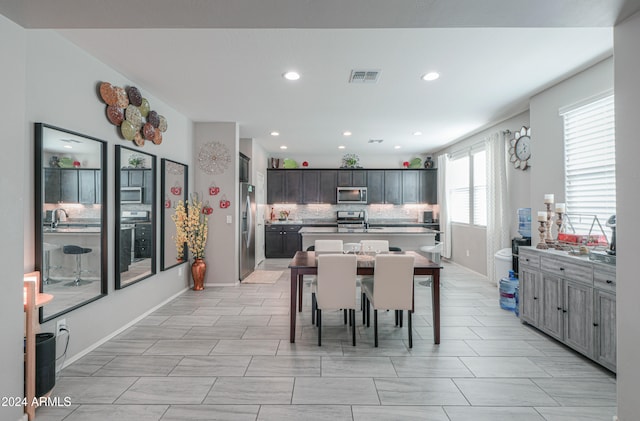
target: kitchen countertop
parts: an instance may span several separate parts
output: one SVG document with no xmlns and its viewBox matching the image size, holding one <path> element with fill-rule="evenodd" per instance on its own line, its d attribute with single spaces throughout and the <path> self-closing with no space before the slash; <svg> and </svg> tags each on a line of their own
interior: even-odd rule
<svg viewBox="0 0 640 421">
<path fill-rule="evenodd" d="M 326 227 L 304 227 L 300 229 L 299 233 L 303 235 L 306 234 L 336 234 L 334 233 L 347 234 L 353 233 L 360 234 L 366 233 L 375 234 L 431 234 L 435 235 L 438 231 L 422 227 L 388 227 L 370 227 L 369 229 L 359 228 L 354 229 L 348 228 Z"/>
</svg>

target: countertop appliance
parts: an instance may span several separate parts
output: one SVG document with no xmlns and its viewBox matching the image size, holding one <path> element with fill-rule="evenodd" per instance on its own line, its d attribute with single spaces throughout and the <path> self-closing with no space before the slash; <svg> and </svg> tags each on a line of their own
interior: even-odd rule
<svg viewBox="0 0 640 421">
<path fill-rule="evenodd" d="M 256 216 L 255 187 L 251 184 L 242 182 L 244 183 L 240 183 L 239 214 L 240 247 L 239 254 L 239 280 L 243 280 L 255 270 L 255 226 Z"/>
<path fill-rule="evenodd" d="M 366 210 L 361 210 L 359 211 L 337 211 L 337 222 L 338 228 L 361 229 L 366 228 L 368 224 L 368 216 Z"/>
<path fill-rule="evenodd" d="M 337 187 L 337 203 L 342 204 L 367 204 L 367 187 Z"/>
<path fill-rule="evenodd" d="M 613 215 L 607 220 L 606 225 L 607 227 L 611 228 L 612 232 L 612 238 L 607 253 L 614 256 L 616 255 L 616 215 Z"/>
</svg>

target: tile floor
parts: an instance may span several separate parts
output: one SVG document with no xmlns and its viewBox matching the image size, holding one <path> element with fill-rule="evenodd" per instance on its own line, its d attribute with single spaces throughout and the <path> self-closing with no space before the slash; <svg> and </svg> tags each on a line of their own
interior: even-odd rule
<svg viewBox="0 0 640 421">
<path fill-rule="evenodd" d="M 372 328 L 364 328 L 358 315 L 357 347 L 351 346 L 349 329 L 343 325 L 341 312 L 323 314 L 323 347 L 316 345 L 316 330 L 310 323 L 310 298 L 306 293 L 303 313 L 299 316 L 296 344 L 288 342 L 289 283 L 285 260 L 269 259 L 261 268 L 285 271 L 276 284 L 245 284 L 235 287 L 209 287 L 203 292 L 188 291 L 124 332 L 64 369 L 52 395 L 71 398 L 70 407 L 42 407 L 37 410 L 37 420 L 93 421 L 210 420 L 412 420 L 451 421 L 550 420 L 609 421 L 616 412 L 616 376 L 524 324 L 511 313 L 499 309 L 497 289 L 484 278 L 459 266 L 444 263 L 442 293 L 442 344 L 432 344 L 430 289 L 416 282 L 416 312 L 414 318 L 414 348 L 407 348 L 407 330 L 394 327 L 393 313 L 380 313 L 380 347 L 373 348 Z"/>
</svg>

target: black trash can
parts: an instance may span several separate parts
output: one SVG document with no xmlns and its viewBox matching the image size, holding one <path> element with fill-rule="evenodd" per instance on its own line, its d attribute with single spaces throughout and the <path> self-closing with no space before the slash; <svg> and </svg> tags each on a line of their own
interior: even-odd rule
<svg viewBox="0 0 640 421">
<path fill-rule="evenodd" d="M 55 368 L 56 346 L 55 337 L 53 333 L 40 333 L 36 335 L 36 364 L 35 371 L 36 377 L 35 396 L 40 397 L 48 393 L 55 385 Z"/>
</svg>

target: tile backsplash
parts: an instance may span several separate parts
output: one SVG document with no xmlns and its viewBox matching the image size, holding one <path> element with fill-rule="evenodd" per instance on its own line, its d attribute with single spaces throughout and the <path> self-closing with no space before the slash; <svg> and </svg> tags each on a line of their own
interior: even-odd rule
<svg viewBox="0 0 640 421">
<path fill-rule="evenodd" d="M 398 219 L 396 220 L 423 222 L 423 211 L 432 210 L 434 214 L 434 218 L 438 219 L 439 209 L 438 205 L 388 205 L 384 204 L 368 205 L 348 205 L 342 204 L 338 205 L 324 204 L 298 205 L 277 204 L 275 205 L 268 205 L 264 216 L 268 219 L 272 207 L 277 218 L 281 210 L 286 210 L 290 212 L 289 217 L 290 220 L 307 220 L 312 219 L 317 220 L 321 219 L 336 220 L 336 211 L 343 210 L 350 211 L 367 210 L 369 219 L 374 220 L 382 219 L 387 220 Z"/>
</svg>

